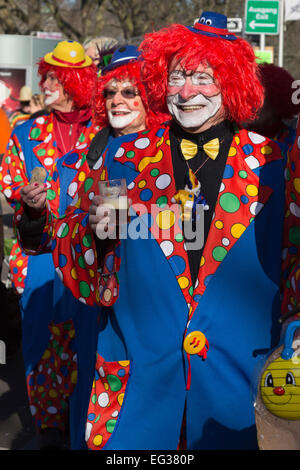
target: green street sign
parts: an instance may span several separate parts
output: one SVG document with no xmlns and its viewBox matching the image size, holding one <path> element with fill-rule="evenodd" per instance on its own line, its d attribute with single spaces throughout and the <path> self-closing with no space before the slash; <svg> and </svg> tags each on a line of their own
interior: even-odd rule
<svg viewBox="0 0 300 470">
<path fill-rule="evenodd" d="M 260 34 L 275 35 L 279 34 L 279 15 L 280 1 L 266 0 L 246 0 L 246 9 L 245 34 Z"/>
</svg>

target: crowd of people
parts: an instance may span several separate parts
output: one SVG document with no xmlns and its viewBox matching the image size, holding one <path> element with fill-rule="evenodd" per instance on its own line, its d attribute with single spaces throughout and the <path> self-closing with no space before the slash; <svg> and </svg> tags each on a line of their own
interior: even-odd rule
<svg viewBox="0 0 300 470">
<path fill-rule="evenodd" d="M 286 326 L 295 322 L 295 338 L 299 310 L 300 236 L 300 148 L 299 105 L 292 100 L 294 78 L 284 69 L 271 64 L 258 65 L 251 44 L 227 30 L 227 16 L 204 11 L 191 27 L 177 24 L 146 34 L 140 45 L 120 44 L 112 38 L 97 38 L 81 43 L 65 39 L 38 61 L 41 95 L 33 95 L 27 86 L 20 92 L 20 113 L 12 118 L 12 132 L 0 166 L 0 190 L 14 210 L 14 226 L 17 239 L 10 256 L 10 272 L 19 303 L 22 321 L 22 347 L 29 405 L 36 426 L 40 449 L 59 449 L 67 435 L 72 450 L 144 450 L 259 449 L 263 433 L 262 423 L 257 434 L 256 383 L 268 355 L 284 341 Z M 126 181 L 126 219 L 121 228 L 114 207 L 106 205 L 100 183 L 115 191 L 114 180 Z"/>
</svg>

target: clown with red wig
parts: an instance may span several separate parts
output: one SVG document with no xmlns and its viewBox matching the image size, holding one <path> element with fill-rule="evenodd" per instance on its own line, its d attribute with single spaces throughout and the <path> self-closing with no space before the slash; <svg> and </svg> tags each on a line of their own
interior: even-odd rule
<svg viewBox="0 0 300 470">
<path fill-rule="evenodd" d="M 72 203 L 76 204 L 77 190 L 80 184 L 84 183 L 87 176 L 86 165 L 90 168 L 94 165 L 99 165 L 98 161 L 104 149 L 109 145 L 111 150 L 125 141 L 134 140 L 138 131 L 144 131 L 148 125 L 157 126 L 166 119 L 165 115 L 154 114 L 149 108 L 145 91 L 141 79 L 141 65 L 140 54 L 136 46 L 127 45 L 118 48 L 112 58 L 110 65 L 105 67 L 97 84 L 97 91 L 95 95 L 94 120 L 100 130 L 93 139 L 85 159 L 81 158 L 84 154 L 72 151 L 58 159 L 55 163 L 52 176 L 52 190 L 60 193 L 60 201 L 59 214 L 63 214 L 66 207 Z M 82 449 L 86 448 L 84 439 L 85 423 L 89 400 L 90 388 L 93 378 L 94 362 L 98 327 L 98 308 L 93 308 L 80 302 L 73 297 L 70 290 L 63 287 L 58 278 L 54 288 L 54 295 L 56 302 L 55 320 L 70 318 L 75 336 L 73 349 L 76 349 L 77 371 L 77 381 L 76 386 L 72 393 L 69 405 L 71 444 L 71 449 Z M 45 215 L 36 220 L 34 239 L 28 236 L 27 226 L 23 221 L 18 224 L 18 232 L 24 250 L 31 254 L 38 254 L 50 252 L 47 236 L 42 236 L 42 231 L 46 235 L 49 228 L 54 226 L 58 215 L 48 203 Z M 30 375 L 30 382 L 36 382 L 40 380 L 34 370 Z M 111 255 L 109 251 L 102 263 L 109 262 Z M 51 103 L 52 94 L 46 93 Z M 62 323 L 60 327 L 65 327 L 67 323 Z"/>
<path fill-rule="evenodd" d="M 67 197 L 64 179 L 60 181 L 54 171 L 54 167 L 65 155 L 69 155 L 69 167 L 76 156 L 83 162 L 78 175 L 77 167 L 73 166 L 73 187 L 83 180 L 89 169 L 85 159 L 91 141 L 99 129 L 93 122 L 91 107 L 96 87 L 97 69 L 78 42 L 72 41 L 62 41 L 57 44 L 53 51 L 41 58 L 38 64 L 38 72 L 41 78 L 40 87 L 45 96 L 45 105 L 50 109 L 49 113 L 27 121 L 13 132 L 1 165 L 1 190 L 14 210 L 14 222 L 18 234 L 22 226 L 27 249 L 26 254 L 18 243 L 14 246 L 10 258 L 10 266 L 13 284 L 20 296 L 20 305 L 22 317 L 23 353 L 30 407 L 38 432 L 55 429 L 64 432 L 69 429 L 68 401 L 77 380 L 77 367 L 74 349 L 74 326 L 71 319 L 71 312 L 62 301 L 65 297 L 56 273 L 50 253 L 36 256 L 28 255 L 38 233 L 41 222 L 45 219 L 46 207 L 58 217 L 64 209 Z M 62 445 L 62 440 L 56 444 Z"/>
<path fill-rule="evenodd" d="M 89 185 L 80 187 L 76 208 L 71 206 L 56 227 L 53 246 L 54 261 L 63 282 L 79 300 L 89 305 L 99 305 L 100 323 L 94 381 L 91 390 L 86 427 L 86 438 L 89 449 L 117 450 L 224 449 L 254 449 L 258 448 L 251 383 L 262 357 L 279 339 L 278 317 L 287 313 L 290 305 L 280 302 L 281 254 L 284 221 L 286 156 L 277 143 L 266 137 L 242 128 L 241 123 L 255 119 L 264 101 L 264 91 L 253 51 L 249 43 L 227 31 L 227 18 L 219 13 L 205 12 L 193 26 L 174 25 L 147 35 L 141 44 L 143 80 L 150 108 L 157 113 L 168 113 L 171 121 L 138 132 L 112 150 L 110 144 L 89 176 Z M 115 240 L 115 251 L 107 262 L 119 271 L 110 275 L 116 280 L 114 292 L 102 279 L 109 277 L 100 264 L 107 246 L 98 234 L 98 225 L 109 227 L 113 220 L 104 210 L 99 194 L 98 181 L 125 177 L 129 197 L 132 202 L 126 234 Z M 88 266 L 82 264 L 82 258 L 88 260 Z"/>
</svg>

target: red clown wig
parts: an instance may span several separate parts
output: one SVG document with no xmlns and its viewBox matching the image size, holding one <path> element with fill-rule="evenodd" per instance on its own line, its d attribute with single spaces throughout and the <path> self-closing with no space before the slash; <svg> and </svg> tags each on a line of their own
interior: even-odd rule
<svg viewBox="0 0 300 470">
<path fill-rule="evenodd" d="M 123 81 L 127 80 L 138 89 L 141 98 L 146 112 L 146 127 L 149 128 L 155 126 L 157 126 L 171 118 L 167 111 L 164 113 L 159 111 L 155 113 L 152 109 L 150 109 L 144 85 L 141 80 L 141 66 L 142 62 L 139 60 L 127 63 L 111 70 L 98 78 L 98 83 L 95 102 L 95 122 L 101 127 L 105 127 L 109 125 L 105 104 L 105 99 L 103 95 L 103 92 L 111 80 Z"/>
<path fill-rule="evenodd" d="M 41 88 L 46 79 L 47 73 L 53 70 L 58 80 L 62 85 L 65 91 L 73 101 L 75 107 L 79 109 L 87 107 L 92 105 L 93 99 L 95 94 L 97 77 L 97 67 L 93 64 L 82 68 L 66 67 L 62 67 L 55 65 L 48 64 L 42 57 L 38 63 L 38 73 L 41 77 L 39 84 Z"/>
<path fill-rule="evenodd" d="M 227 118 L 239 124 L 246 121 L 255 119 L 257 113 L 263 104 L 264 96 L 264 91 L 259 79 L 258 68 L 252 48 L 244 39 L 229 40 L 202 35 L 191 31 L 183 25 L 175 24 L 156 32 L 147 34 L 139 47 L 144 58 L 143 77 L 150 105 L 154 111 L 166 112 L 166 105 L 168 70 L 170 64 L 173 59 L 178 61 L 185 67 L 195 70 L 201 62 L 213 69 L 215 80 L 220 84 L 223 104 Z"/>
</svg>

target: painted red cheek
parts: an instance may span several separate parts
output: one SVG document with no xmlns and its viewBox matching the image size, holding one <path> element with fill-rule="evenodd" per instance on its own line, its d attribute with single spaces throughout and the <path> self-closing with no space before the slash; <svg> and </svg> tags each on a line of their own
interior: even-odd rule
<svg viewBox="0 0 300 470">
<path fill-rule="evenodd" d="M 133 104 L 136 108 L 139 104 L 137 101 L 134 101 Z"/>
</svg>

